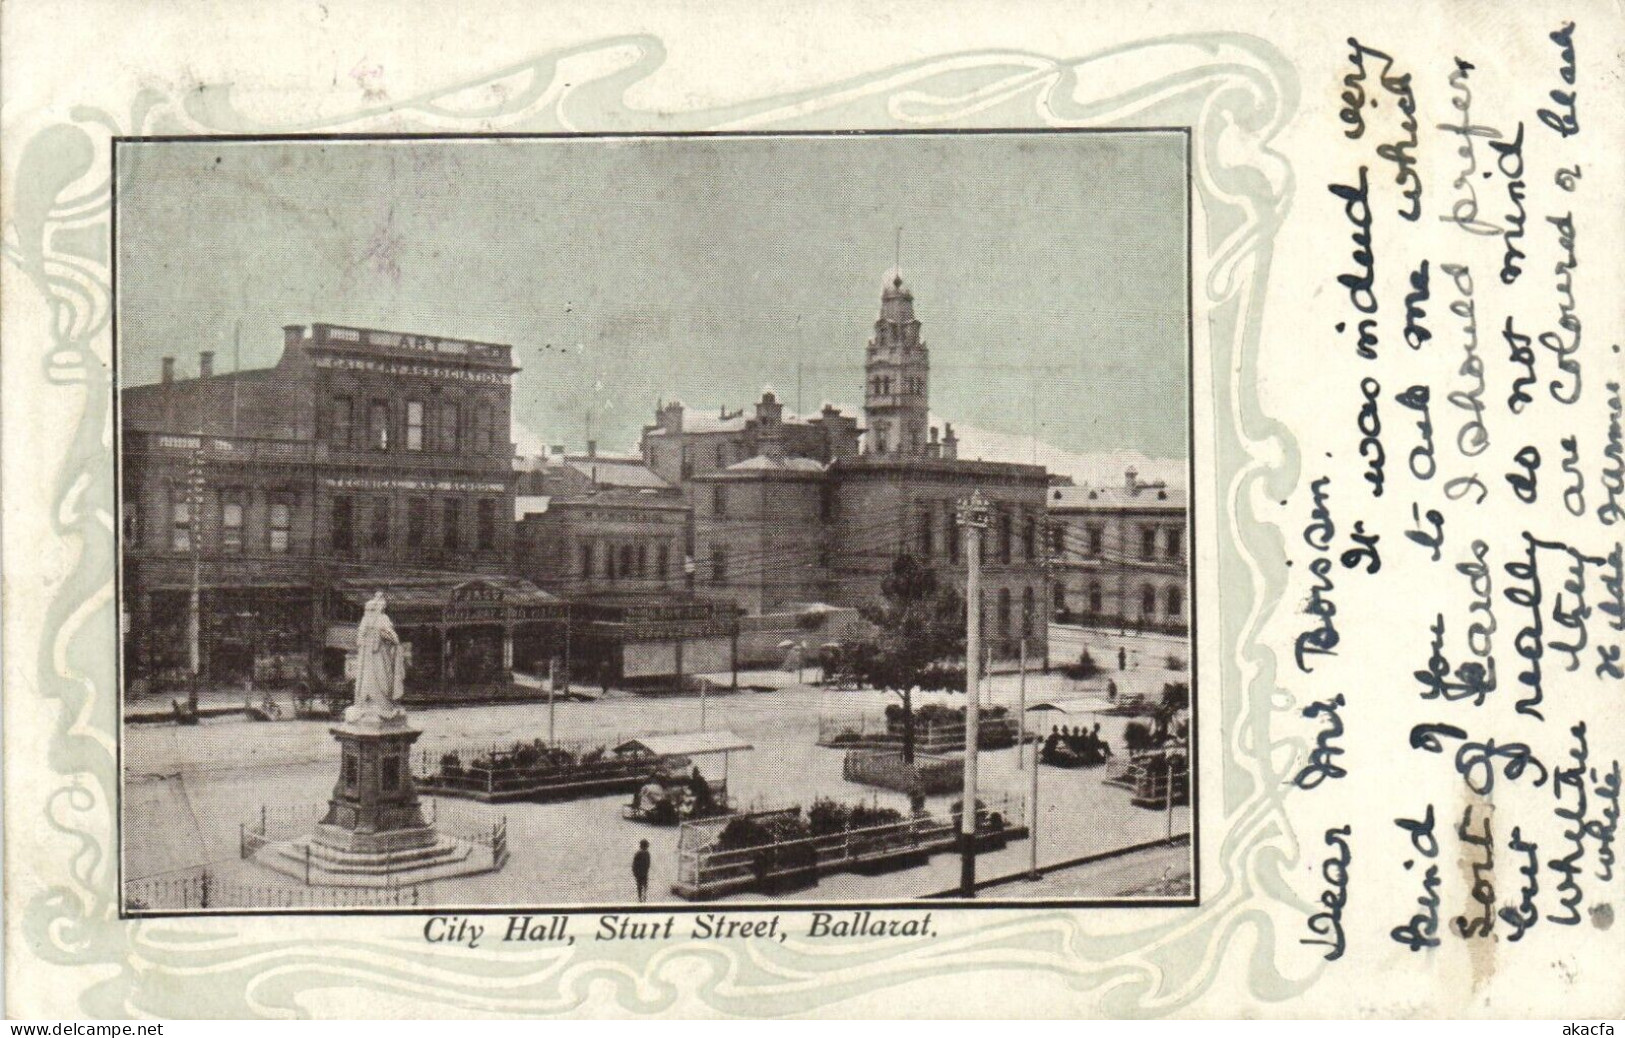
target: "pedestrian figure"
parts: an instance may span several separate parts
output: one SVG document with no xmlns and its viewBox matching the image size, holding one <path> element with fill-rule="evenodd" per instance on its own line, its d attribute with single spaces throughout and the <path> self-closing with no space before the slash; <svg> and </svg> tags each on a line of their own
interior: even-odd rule
<svg viewBox="0 0 1625 1038">
<path fill-rule="evenodd" d="M 1114 680 L 1108 678 L 1107 687 L 1108 702 L 1115 704 L 1118 693 L 1118 688 Z"/>
<path fill-rule="evenodd" d="M 600 665 L 599 672 L 601 688 L 603 695 L 607 696 L 610 689 L 611 677 L 611 666 L 607 660 Z"/>
<path fill-rule="evenodd" d="M 651 856 L 649 850 L 649 842 L 646 838 L 639 841 L 639 849 L 635 854 L 632 861 L 632 872 L 636 884 L 637 898 L 640 903 L 647 901 L 647 893 L 651 864 Z"/>
<path fill-rule="evenodd" d="M 1123 646 L 1119 646 L 1117 653 L 1119 670 L 1126 670 L 1127 655 L 1126 650 Z"/>
</svg>

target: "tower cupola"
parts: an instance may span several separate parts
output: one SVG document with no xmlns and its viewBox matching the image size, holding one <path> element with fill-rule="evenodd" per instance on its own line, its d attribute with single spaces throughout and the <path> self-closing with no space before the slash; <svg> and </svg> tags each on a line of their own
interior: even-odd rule
<svg viewBox="0 0 1625 1038">
<path fill-rule="evenodd" d="M 880 312 L 866 350 L 865 414 L 868 428 L 867 452 L 874 454 L 923 455 L 928 452 L 929 392 L 929 359 L 927 346 L 920 336 L 921 325 L 914 312 L 914 297 L 897 270 L 888 271 L 883 283 Z"/>
</svg>

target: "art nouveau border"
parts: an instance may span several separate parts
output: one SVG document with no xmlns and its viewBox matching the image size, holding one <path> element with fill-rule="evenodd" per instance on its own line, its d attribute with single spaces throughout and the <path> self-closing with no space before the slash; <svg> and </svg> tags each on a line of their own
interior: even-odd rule
<svg viewBox="0 0 1625 1038">
<path fill-rule="evenodd" d="M 1275 959 L 1278 924 L 1302 913 L 1283 876 L 1299 851 L 1282 805 L 1287 785 L 1272 761 L 1294 743 L 1276 731 L 1275 659 L 1257 637 L 1286 583 L 1281 534 L 1255 517 L 1255 501 L 1284 498 L 1298 477 L 1295 439 L 1263 411 L 1255 387 L 1263 293 L 1274 236 L 1292 199 L 1291 167 L 1270 145 L 1296 106 L 1296 78 L 1284 57 L 1253 36 L 1207 35 L 1155 39 L 1070 60 L 1010 51 L 960 52 L 878 71 L 813 90 L 705 111 L 674 114 L 629 107 L 627 93 L 666 62 L 656 37 L 614 37 L 554 52 L 424 96 L 372 106 L 317 125 L 265 125 L 239 112 L 227 87 L 133 97 L 128 114 L 83 110 L 30 140 L 19 161 L 3 255 L 49 305 L 54 328 L 39 369 L 46 392 L 73 394 L 82 409 L 63 468 L 48 491 L 54 536 L 75 554 L 73 569 L 45 610 L 46 637 L 37 650 L 37 692 L 62 707 L 48 756 L 58 784 L 44 804 L 51 827 L 74 842 L 57 886 L 27 905 L 22 927 L 37 955 L 60 964 L 114 966 L 111 977 L 79 997 L 86 1016 L 283 1016 L 309 1011 L 311 991 L 343 987 L 416 1002 L 425 1013 L 563 1014 L 608 996 L 622 1013 L 651 1013 L 698 1005 L 725 1015 L 797 1014 L 964 970 L 1025 970 L 1056 978 L 1096 1013 L 1129 1016 L 1173 1013 L 1203 997 L 1222 973 L 1240 974 L 1252 1000 L 1277 1000 L 1306 989 L 1314 976 L 1289 975 Z M 114 471 L 111 443 L 109 138 L 116 135 L 254 133 L 527 132 L 1006 127 L 1127 127 L 1189 125 L 1200 226 L 1194 295 L 1199 364 L 1207 370 L 1213 437 L 1192 498 L 1214 502 L 1200 580 L 1219 621 L 1203 630 L 1219 670 L 1208 669 L 1204 745 L 1217 748 L 1204 765 L 1202 905 L 1199 909 L 1090 914 L 1012 909 L 960 914 L 929 945 L 876 941 L 843 944 L 605 945 L 564 950 L 433 953 L 402 926 L 396 939 L 309 921 L 118 920 L 114 887 L 115 734 Z"/>
</svg>

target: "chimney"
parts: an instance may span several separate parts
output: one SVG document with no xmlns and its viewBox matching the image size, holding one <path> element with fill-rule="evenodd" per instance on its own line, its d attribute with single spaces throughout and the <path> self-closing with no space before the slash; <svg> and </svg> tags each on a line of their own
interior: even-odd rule
<svg viewBox="0 0 1625 1038">
<path fill-rule="evenodd" d="M 1134 495 L 1138 493 L 1137 469 L 1131 465 L 1125 472 L 1126 487 L 1129 494 Z"/>
<path fill-rule="evenodd" d="M 175 358 L 172 356 L 166 356 L 162 358 L 162 370 L 161 379 L 162 383 L 167 384 L 174 382 L 175 378 Z"/>
<path fill-rule="evenodd" d="M 293 349 L 298 347 L 303 337 L 304 326 L 295 324 L 283 325 L 285 349 Z"/>
<path fill-rule="evenodd" d="M 951 423 L 945 423 L 941 446 L 943 459 L 957 460 L 958 439 Z"/>
<path fill-rule="evenodd" d="M 783 406 L 778 402 L 775 393 L 765 390 L 756 407 L 757 421 L 763 425 L 776 425 L 782 421 Z"/>
<path fill-rule="evenodd" d="M 214 355 L 213 351 L 200 351 L 199 358 L 198 378 L 210 378 L 213 374 L 213 365 Z"/>
<path fill-rule="evenodd" d="M 597 445 L 596 440 L 589 439 L 586 444 L 587 456 L 590 457 L 596 457 L 596 451 Z"/>
</svg>

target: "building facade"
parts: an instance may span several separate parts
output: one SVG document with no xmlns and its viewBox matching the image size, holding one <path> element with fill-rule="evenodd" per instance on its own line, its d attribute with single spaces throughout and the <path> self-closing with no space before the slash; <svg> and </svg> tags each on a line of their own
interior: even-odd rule
<svg viewBox="0 0 1625 1038">
<path fill-rule="evenodd" d="M 859 454 L 861 430 L 856 419 L 827 402 L 817 415 L 805 416 L 788 413 L 772 391 L 766 390 L 749 415 L 743 409 L 731 412 L 725 409 L 714 415 L 689 411 L 679 401 L 658 406 L 655 423 L 644 427 L 640 443 L 641 456 L 648 468 L 670 484 L 686 487 L 693 478 L 721 471 L 757 456 L 806 458 L 824 463 Z"/>
<path fill-rule="evenodd" d="M 1048 496 L 1053 558 L 1053 608 L 1059 619 L 1089 625 L 1122 626 L 1184 634 L 1190 627 L 1188 502 L 1184 489 L 1161 482 L 1141 482 L 1131 467 L 1120 487 L 1054 487 Z"/>
<path fill-rule="evenodd" d="M 447 640 L 412 654 L 425 681 L 453 673 L 495 672 L 456 661 L 464 653 L 501 661 L 504 645 L 455 645 L 462 626 L 452 590 L 478 577 L 506 578 L 512 570 L 514 489 L 510 435 L 511 349 L 504 345 L 318 323 L 284 328 L 283 355 L 271 368 L 216 374 L 211 353 L 199 354 L 196 377 L 178 378 L 174 358 L 165 358 L 160 383 L 125 388 L 120 395 L 124 621 L 127 671 L 134 684 L 199 672 L 205 682 L 233 684 L 244 680 L 336 678 L 332 646 L 343 639 L 345 582 L 359 581 L 389 597 L 395 579 L 427 580 L 439 587 L 445 614 L 435 631 Z M 535 589 L 516 584 L 505 592 L 538 607 L 546 600 Z"/>
<path fill-rule="evenodd" d="M 963 592 L 966 565 L 955 515 L 959 504 L 977 490 L 992 504 L 994 519 L 983 549 L 983 605 L 988 643 L 998 659 L 1016 658 L 1024 637 L 1035 659 L 1044 653 L 1049 612 L 1044 515 L 1048 475 L 1041 466 L 960 460 L 951 424 L 941 434 L 929 424 L 929 359 L 909 289 L 894 275 L 884 285 L 874 336 L 865 346 L 865 429 L 828 406 L 817 420 L 787 424 L 773 395 L 765 394 L 752 419 L 728 414 L 695 433 L 681 416 L 645 428 L 641 454 L 664 477 L 676 483 L 693 508 L 694 587 L 700 594 L 735 603 L 749 615 L 777 614 L 817 603 L 851 608 L 874 602 L 893 560 L 905 551 L 937 567 L 944 582 Z"/>
</svg>

